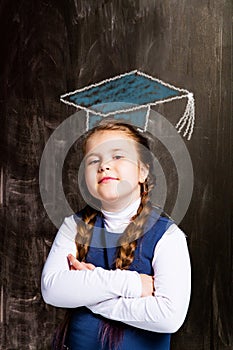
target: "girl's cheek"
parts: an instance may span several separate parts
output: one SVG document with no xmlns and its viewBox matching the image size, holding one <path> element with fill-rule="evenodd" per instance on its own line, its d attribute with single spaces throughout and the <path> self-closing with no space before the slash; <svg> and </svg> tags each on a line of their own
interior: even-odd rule
<svg viewBox="0 0 233 350">
<path fill-rule="evenodd" d="M 88 179 L 90 176 L 90 171 L 87 169 L 85 169 L 84 175 L 85 179 Z"/>
</svg>

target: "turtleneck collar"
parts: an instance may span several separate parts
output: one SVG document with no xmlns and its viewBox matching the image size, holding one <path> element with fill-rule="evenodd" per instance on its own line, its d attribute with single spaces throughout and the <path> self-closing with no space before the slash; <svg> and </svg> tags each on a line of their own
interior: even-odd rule
<svg viewBox="0 0 233 350">
<path fill-rule="evenodd" d="M 104 221 L 105 227 L 109 232 L 118 233 L 122 233 L 128 225 L 129 224 L 132 217 L 136 214 L 142 198 L 138 198 L 137 200 L 123 210 L 118 212 L 109 212 L 102 209 L 101 211 L 104 217 Z"/>
</svg>

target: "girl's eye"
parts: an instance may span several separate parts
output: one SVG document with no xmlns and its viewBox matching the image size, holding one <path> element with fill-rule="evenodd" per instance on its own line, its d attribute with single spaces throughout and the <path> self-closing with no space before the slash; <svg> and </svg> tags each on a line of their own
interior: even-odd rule
<svg viewBox="0 0 233 350">
<path fill-rule="evenodd" d="M 112 157 L 117 160 L 119 159 L 122 159 L 123 157 L 123 155 L 116 155 Z"/>
<path fill-rule="evenodd" d="M 90 161 L 89 160 L 88 165 L 93 165 L 98 163 L 99 161 L 99 159 L 94 159 Z"/>
</svg>

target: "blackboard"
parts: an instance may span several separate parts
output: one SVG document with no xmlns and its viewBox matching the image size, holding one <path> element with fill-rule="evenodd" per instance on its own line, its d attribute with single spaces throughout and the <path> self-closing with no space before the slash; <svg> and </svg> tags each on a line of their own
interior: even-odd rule
<svg viewBox="0 0 233 350">
<path fill-rule="evenodd" d="M 191 141 L 184 141 L 191 157 L 194 171 L 194 189 L 190 206 L 180 225 L 187 235 L 192 264 L 192 297 L 189 311 L 182 329 L 172 338 L 172 350 L 221 350 L 232 349 L 232 236 L 231 232 L 232 214 L 232 133 L 231 78 L 232 63 L 231 50 L 231 26 L 232 4 L 230 0 L 182 0 L 178 1 L 164 0 L 68 0 L 20 1 L 2 0 L 0 4 L 1 50 L 0 60 L 1 118 L 0 138 L 1 146 L 0 158 L 1 164 L 0 189 L 1 240 L 0 247 L 1 260 L 0 271 L 1 280 L 0 303 L 0 347 L 7 350 L 20 349 L 49 350 L 52 332 L 64 312 L 43 303 L 40 291 L 40 276 L 42 267 L 57 230 L 47 215 L 40 196 L 39 185 L 39 168 L 42 152 L 49 137 L 62 121 L 75 112 L 74 108 L 63 105 L 58 99 L 61 94 L 131 70 L 138 69 L 158 78 L 194 92 L 196 104 L 196 124 Z M 76 169 L 67 165 L 68 176 L 64 182 L 65 191 L 72 205 L 82 205 L 81 198 L 74 198 L 73 193 Z M 175 123 L 184 106 L 182 101 L 175 105 L 167 104 L 159 106 L 158 111 Z M 74 156 L 71 151 L 70 160 Z"/>
</svg>

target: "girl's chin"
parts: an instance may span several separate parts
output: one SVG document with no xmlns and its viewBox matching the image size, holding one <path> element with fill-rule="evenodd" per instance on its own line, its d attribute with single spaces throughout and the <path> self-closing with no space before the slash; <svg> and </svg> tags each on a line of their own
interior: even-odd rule
<svg viewBox="0 0 233 350">
<path fill-rule="evenodd" d="M 106 205 L 109 204 L 109 205 L 114 204 L 118 204 L 116 203 L 121 202 L 120 198 L 117 196 L 118 197 L 114 196 L 116 197 L 112 196 L 102 196 L 98 198 L 101 202 L 102 203 L 106 203 Z"/>
<path fill-rule="evenodd" d="M 98 193 L 92 193 L 93 198 L 94 197 L 101 202 L 102 208 L 106 210 L 107 211 L 111 211 L 111 209 L 117 210 L 121 210 L 123 209 L 135 201 L 140 197 L 140 189 L 135 190 L 127 188 L 127 190 L 125 191 L 119 191 L 119 187 L 118 190 L 117 192 L 116 189 L 110 188 L 105 187 L 103 191 L 98 191 Z"/>
</svg>

